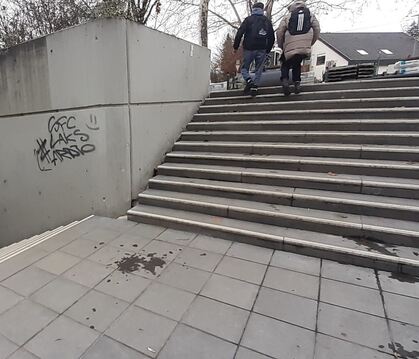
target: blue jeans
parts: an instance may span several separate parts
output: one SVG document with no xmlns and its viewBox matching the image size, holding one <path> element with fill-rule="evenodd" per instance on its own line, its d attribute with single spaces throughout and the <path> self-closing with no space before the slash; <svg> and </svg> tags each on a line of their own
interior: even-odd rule
<svg viewBox="0 0 419 359">
<path fill-rule="evenodd" d="M 253 61 L 255 61 L 255 73 L 254 82 L 257 86 L 259 84 L 263 69 L 266 57 L 266 50 L 246 50 L 245 48 L 243 55 L 243 63 L 241 73 L 245 81 L 251 79 L 249 72 L 250 67 Z"/>
</svg>

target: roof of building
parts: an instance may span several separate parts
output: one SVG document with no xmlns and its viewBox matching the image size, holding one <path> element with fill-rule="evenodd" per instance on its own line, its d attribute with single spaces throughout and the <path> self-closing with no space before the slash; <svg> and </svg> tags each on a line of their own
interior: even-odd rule
<svg viewBox="0 0 419 359">
<path fill-rule="evenodd" d="M 373 62 L 380 59 L 380 62 L 390 64 L 402 59 L 406 59 L 413 56 L 413 52 L 415 40 L 406 34 L 401 32 L 385 32 L 373 33 L 322 33 L 320 37 L 321 41 L 337 52 L 349 61 L 360 62 Z M 419 43 L 417 43 L 417 48 L 416 53 L 419 53 Z"/>
</svg>

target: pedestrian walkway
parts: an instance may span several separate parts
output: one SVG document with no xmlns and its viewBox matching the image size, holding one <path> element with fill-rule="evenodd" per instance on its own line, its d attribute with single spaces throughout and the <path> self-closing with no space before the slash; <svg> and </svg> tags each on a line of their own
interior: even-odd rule
<svg viewBox="0 0 419 359">
<path fill-rule="evenodd" d="M 0 358 L 17 359 L 41 358 L 52 359 L 100 358 L 143 359 L 148 358 L 171 359 L 360 359 L 419 358 L 419 278 L 337 263 L 332 261 L 299 255 L 157 226 L 100 217 L 93 217 L 0 264 Z"/>
</svg>

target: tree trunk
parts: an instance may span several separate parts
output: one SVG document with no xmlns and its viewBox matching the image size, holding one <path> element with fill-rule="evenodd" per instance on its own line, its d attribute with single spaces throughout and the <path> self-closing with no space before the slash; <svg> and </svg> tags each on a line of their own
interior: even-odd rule
<svg viewBox="0 0 419 359">
<path fill-rule="evenodd" d="M 205 47 L 208 47 L 208 17 L 209 1 L 211 0 L 201 0 L 200 7 L 200 35 L 201 45 Z"/>
</svg>

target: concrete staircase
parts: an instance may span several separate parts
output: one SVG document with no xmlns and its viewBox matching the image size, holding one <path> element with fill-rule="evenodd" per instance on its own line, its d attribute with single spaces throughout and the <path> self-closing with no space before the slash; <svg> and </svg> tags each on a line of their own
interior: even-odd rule
<svg viewBox="0 0 419 359">
<path fill-rule="evenodd" d="M 279 88 L 261 88 L 259 97 L 252 99 L 243 97 L 239 91 L 214 93 L 205 101 L 174 147 L 173 152 L 167 154 L 165 163 L 158 167 L 158 175 L 150 180 L 148 189 L 139 195 L 138 204 L 127 213 L 130 220 L 196 231 L 239 241 L 382 269 L 419 275 L 419 78 L 407 78 L 349 82 L 306 86 L 302 94 L 286 98 L 281 95 Z"/>
</svg>

